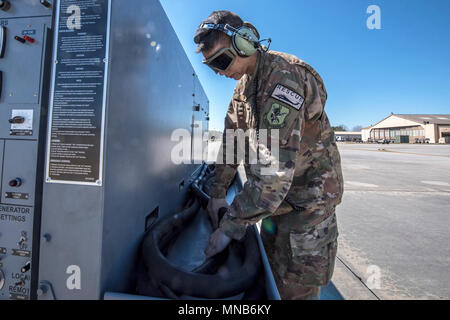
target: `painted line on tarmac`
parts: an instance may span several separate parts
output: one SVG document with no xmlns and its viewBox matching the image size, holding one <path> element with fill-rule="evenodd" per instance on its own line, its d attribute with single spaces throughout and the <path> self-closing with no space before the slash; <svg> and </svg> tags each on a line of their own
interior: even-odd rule
<svg viewBox="0 0 450 320">
<path fill-rule="evenodd" d="M 450 190 L 424 190 L 420 191 L 396 190 L 384 190 L 376 189 L 378 190 L 372 189 L 363 190 L 359 189 L 352 189 L 346 188 L 343 194 L 348 193 L 371 193 L 386 195 L 390 196 L 401 195 L 427 195 L 446 196 L 450 196 Z"/>
<path fill-rule="evenodd" d="M 421 181 L 421 183 L 430 185 L 439 186 L 450 187 L 450 183 L 446 182 L 438 181 Z"/>
<path fill-rule="evenodd" d="M 347 184 L 352 186 L 361 187 L 373 188 L 377 188 L 380 186 L 373 184 L 365 183 L 353 181 L 344 181 L 344 184 Z"/>
<path fill-rule="evenodd" d="M 348 149 L 351 150 L 361 151 L 376 152 L 382 152 L 389 153 L 404 154 L 415 155 L 426 156 L 441 157 L 450 158 L 450 156 L 445 155 L 429 154 L 417 153 L 409 152 L 395 151 L 383 149 L 374 150 L 360 149 Z"/>
</svg>

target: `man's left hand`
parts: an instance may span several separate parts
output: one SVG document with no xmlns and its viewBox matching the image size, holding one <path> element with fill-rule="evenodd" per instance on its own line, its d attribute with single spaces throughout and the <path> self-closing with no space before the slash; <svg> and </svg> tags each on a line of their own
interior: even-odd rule
<svg viewBox="0 0 450 320">
<path fill-rule="evenodd" d="M 225 234 L 222 230 L 218 229 L 211 235 L 207 248 L 205 250 L 206 258 L 209 258 L 225 250 L 232 240 L 232 239 Z"/>
</svg>

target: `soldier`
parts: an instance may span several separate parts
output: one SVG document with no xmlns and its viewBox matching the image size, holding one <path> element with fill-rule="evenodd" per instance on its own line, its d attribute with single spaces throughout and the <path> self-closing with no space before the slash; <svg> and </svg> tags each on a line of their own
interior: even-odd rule
<svg viewBox="0 0 450 320">
<path fill-rule="evenodd" d="M 225 120 L 225 129 L 267 130 L 270 137 L 278 138 L 279 158 L 273 159 L 270 139 L 264 144 L 259 140 L 254 142 L 265 155 L 269 154 L 270 164 L 276 163 L 277 170 L 269 174 L 262 172 L 269 164 L 259 162 L 255 164 L 245 163 L 247 178 L 244 189 L 229 206 L 225 200 L 226 192 L 236 174 L 238 164 L 218 161 L 213 184 L 210 193 L 211 198 L 207 210 L 218 229 L 213 233 L 205 252 L 208 258 L 224 250 L 233 239 L 240 240 L 245 236 L 246 228 L 262 220 L 261 235 L 280 294 L 283 299 L 318 299 L 321 287 L 327 285 L 332 277 L 337 248 L 338 233 L 335 212 L 335 208 L 341 201 L 343 190 L 343 180 L 339 155 L 334 134 L 324 109 L 328 94 L 321 78 L 313 68 L 293 55 L 271 51 L 260 45 L 259 35 L 255 27 L 228 11 L 215 11 L 199 27 L 194 38 L 197 48 L 205 57 L 203 62 L 221 75 L 238 80 Z M 227 207 L 227 212 L 219 222 L 218 210 L 223 207 Z M 225 132 L 223 146 L 225 152 L 227 143 L 234 143 Z"/>
</svg>

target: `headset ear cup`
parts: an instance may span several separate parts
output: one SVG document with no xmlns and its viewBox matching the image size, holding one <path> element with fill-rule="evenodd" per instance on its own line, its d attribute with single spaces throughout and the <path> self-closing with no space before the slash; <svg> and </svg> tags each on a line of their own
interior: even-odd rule
<svg viewBox="0 0 450 320">
<path fill-rule="evenodd" d="M 247 57 L 251 56 L 257 52 L 257 45 L 255 48 L 255 43 L 257 43 L 259 39 L 255 33 L 252 28 L 244 26 L 239 28 L 232 38 L 232 42 L 233 46 L 238 53 L 242 57 Z M 241 36 L 242 35 L 252 40 L 250 41 Z"/>
<path fill-rule="evenodd" d="M 260 39 L 260 35 L 258 31 L 254 25 L 249 22 L 245 21 L 243 24 L 243 26 L 248 28 L 253 29 L 251 30 L 255 33 L 254 34 L 259 41 Z"/>
</svg>

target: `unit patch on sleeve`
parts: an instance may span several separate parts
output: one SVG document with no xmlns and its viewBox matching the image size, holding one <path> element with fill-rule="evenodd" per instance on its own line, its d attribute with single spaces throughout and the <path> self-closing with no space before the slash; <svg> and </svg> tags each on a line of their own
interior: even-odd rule
<svg viewBox="0 0 450 320">
<path fill-rule="evenodd" d="M 285 126 L 285 121 L 290 112 L 289 108 L 279 104 L 274 103 L 269 111 L 266 115 L 266 119 L 269 125 L 276 128 L 281 128 Z"/>
<path fill-rule="evenodd" d="M 300 95 L 294 91 L 280 84 L 278 84 L 275 88 L 273 94 L 272 92 L 272 97 L 298 110 L 300 110 L 303 105 L 305 98 Z"/>
</svg>

